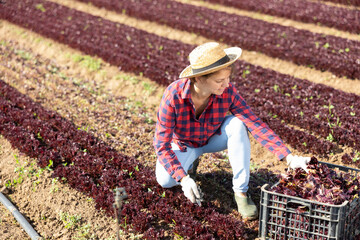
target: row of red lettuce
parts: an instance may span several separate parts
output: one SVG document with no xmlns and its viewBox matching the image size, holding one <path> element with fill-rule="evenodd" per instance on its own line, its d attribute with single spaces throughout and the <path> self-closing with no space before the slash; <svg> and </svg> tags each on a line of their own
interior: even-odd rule
<svg viewBox="0 0 360 240">
<path fill-rule="evenodd" d="M 302 151 L 322 155 L 329 154 L 334 150 L 336 143 L 358 148 L 359 128 L 359 121 L 357 117 L 360 113 L 356 105 L 360 96 L 345 93 L 323 85 L 310 83 L 309 81 L 298 79 L 240 61 L 241 66 L 237 66 L 239 74 L 235 77 L 234 82 L 241 93 L 259 115 L 283 138 L 292 146 Z M 91 55 L 96 55 L 126 71 L 142 74 L 162 84 L 166 85 L 175 80 L 180 69 L 187 65 L 187 55 L 194 46 L 160 37 L 140 30 L 116 23 L 81 12 L 51 2 L 30 0 L 11 5 L 7 5 L 8 9 L 2 12 L 2 16 L 11 21 L 82 51 Z M 286 125 L 285 121 L 290 124 L 298 124 L 310 132 L 295 130 L 289 131 L 290 127 Z M 312 132 L 327 138 L 330 141 L 325 141 L 312 136 Z M 283 109 L 286 114 L 282 114 L 283 102 L 290 103 Z M 38 10 L 39 3 L 46 11 Z M 15 13 L 21 10 L 22 16 Z M 277 118 L 281 113 L 284 119 Z"/>
<path fill-rule="evenodd" d="M 231 45 L 238 46 L 248 50 L 261 52 L 272 57 L 278 58 L 293 62 L 301 65 L 313 67 L 322 71 L 329 71 L 339 76 L 344 76 L 351 78 L 360 79 L 360 42 L 342 38 L 308 31 L 285 26 L 234 14 L 230 14 L 212 9 L 190 5 L 169 0 L 145 1 L 120 1 L 114 2 L 110 0 L 78 0 L 84 2 L 90 2 L 96 6 L 101 7 L 137 18 L 167 25 L 173 28 L 198 34 L 205 37 Z"/>
<path fill-rule="evenodd" d="M 207 0 L 205 1 L 249 11 L 252 11 L 275 16 L 286 18 L 307 23 L 311 23 L 325 26 L 358 34 L 360 33 L 360 23 L 358 20 L 360 17 L 360 11 L 353 9 L 331 6 L 323 3 L 303 0 L 289 0 L 285 1 L 269 0 L 265 2 L 261 0 L 244 0 L 240 1 L 234 0 Z"/>
<path fill-rule="evenodd" d="M 154 170 L 144 166 L 135 159 L 120 153 L 87 132 L 77 129 L 75 125 L 55 112 L 46 109 L 4 82 L 0 80 L 0 133 L 9 140 L 11 144 L 22 152 L 33 158 L 37 158 L 40 167 L 50 166 L 54 170 L 53 177 L 57 177 L 79 191 L 83 192 L 94 199 L 98 209 L 104 209 L 109 215 L 113 215 L 114 189 L 120 187 L 125 187 L 130 199 L 123 205 L 122 214 L 122 223 L 138 233 L 144 233 L 146 238 L 156 238 L 163 237 L 164 230 L 156 227 L 159 222 L 163 221 L 173 227 L 173 233 L 187 238 L 206 239 L 222 238 L 227 239 L 246 239 L 246 231 L 253 232 L 250 229 L 246 230 L 243 223 L 231 216 L 219 213 L 211 203 L 204 204 L 201 208 L 186 200 L 179 188 L 169 190 L 161 188 L 156 182 Z"/>
</svg>

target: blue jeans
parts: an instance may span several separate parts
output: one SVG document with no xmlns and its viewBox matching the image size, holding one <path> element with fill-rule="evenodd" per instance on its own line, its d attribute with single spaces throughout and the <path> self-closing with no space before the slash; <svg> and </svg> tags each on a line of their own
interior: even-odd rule
<svg viewBox="0 0 360 240">
<path fill-rule="evenodd" d="M 204 153 L 212 153 L 228 149 L 229 158 L 233 173 L 233 188 L 234 192 L 247 192 L 250 174 L 250 143 L 247 129 L 244 123 L 236 117 L 232 115 L 226 116 L 221 126 L 221 135 L 214 134 L 209 140 L 208 144 L 198 148 L 187 147 L 187 152 L 181 152 L 175 143 L 171 143 L 172 148 L 186 173 L 189 170 L 195 160 Z M 157 159 L 156 170 L 156 177 L 159 184 L 166 189 L 180 184 L 180 182 L 176 182 L 167 172 Z"/>
</svg>

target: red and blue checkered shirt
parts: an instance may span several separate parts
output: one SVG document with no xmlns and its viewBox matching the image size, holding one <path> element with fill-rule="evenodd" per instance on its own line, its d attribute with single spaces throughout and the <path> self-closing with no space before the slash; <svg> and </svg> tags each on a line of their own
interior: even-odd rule
<svg viewBox="0 0 360 240">
<path fill-rule="evenodd" d="M 280 159 L 286 157 L 290 152 L 281 139 L 263 122 L 255 115 L 242 97 L 237 92 L 234 86 L 230 83 L 221 95 L 211 95 L 206 107 L 198 119 L 195 118 L 195 109 L 191 99 L 190 85 L 191 81 L 187 77 L 176 81 L 167 87 L 162 98 L 157 116 L 157 121 L 155 135 L 153 144 L 159 160 L 166 170 L 176 181 L 180 181 L 186 174 L 171 147 L 171 142 L 177 143 L 181 151 L 186 151 L 186 147 L 188 146 L 197 148 L 206 145 L 210 137 L 217 133 L 220 134 L 220 127 L 226 115 L 229 111 L 243 122 L 256 140 L 274 154 Z"/>
</svg>

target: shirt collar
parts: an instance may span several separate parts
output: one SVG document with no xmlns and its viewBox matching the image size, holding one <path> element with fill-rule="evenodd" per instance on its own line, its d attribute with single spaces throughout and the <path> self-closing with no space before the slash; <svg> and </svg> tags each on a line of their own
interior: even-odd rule
<svg viewBox="0 0 360 240">
<path fill-rule="evenodd" d="M 191 95 L 191 87 L 190 89 L 191 82 L 189 78 L 185 78 L 184 83 L 184 85 L 183 90 L 181 94 L 181 98 L 184 99 L 188 98 L 189 99 Z"/>
<path fill-rule="evenodd" d="M 181 94 L 181 98 L 184 99 L 188 98 L 188 100 L 191 96 L 191 80 L 189 78 L 185 78 L 184 83 L 184 85 L 183 90 Z M 214 97 L 217 98 L 222 98 L 222 95 L 217 95 L 213 94 L 209 97 L 214 98 Z"/>
</svg>

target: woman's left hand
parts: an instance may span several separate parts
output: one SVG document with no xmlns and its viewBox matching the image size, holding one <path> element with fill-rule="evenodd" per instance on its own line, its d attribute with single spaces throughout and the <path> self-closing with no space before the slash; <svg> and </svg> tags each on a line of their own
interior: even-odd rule
<svg viewBox="0 0 360 240">
<path fill-rule="evenodd" d="M 287 162 L 287 164 L 288 166 L 293 169 L 300 168 L 304 169 L 307 173 L 308 172 L 307 165 L 310 161 L 311 158 L 309 157 L 303 157 L 295 155 L 290 154 L 285 158 Z"/>
</svg>

